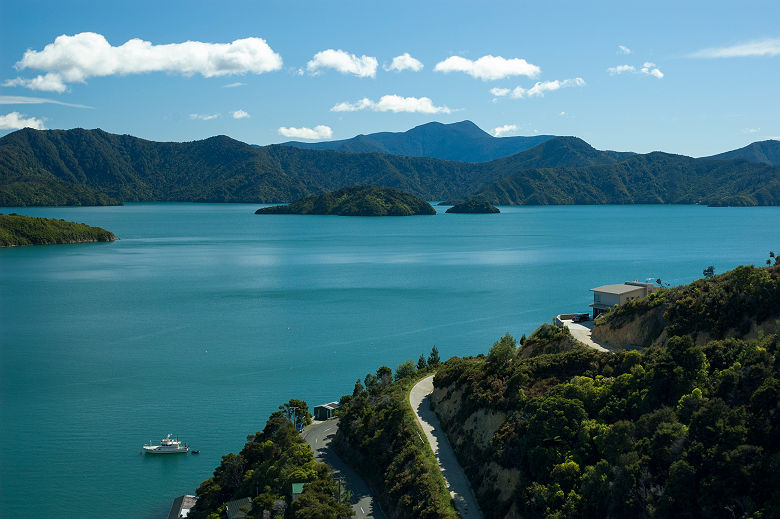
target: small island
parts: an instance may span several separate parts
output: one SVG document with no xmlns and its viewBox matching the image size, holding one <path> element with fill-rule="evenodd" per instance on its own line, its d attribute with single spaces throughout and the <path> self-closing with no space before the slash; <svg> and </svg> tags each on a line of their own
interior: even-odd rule
<svg viewBox="0 0 780 519">
<path fill-rule="evenodd" d="M 31 245 L 64 244 L 69 244 L 95 242 L 109 242 L 119 239 L 112 233 L 99 227 L 95 227 L 84 224 L 55 219 L 25 216 L 14 213 L 5 215 L 0 213 L 0 247 L 7 247 Z"/>
<path fill-rule="evenodd" d="M 291 214 L 314 215 L 365 216 L 396 216 L 433 215 L 437 212 L 428 202 L 409 194 L 394 188 L 371 186 L 350 186 L 332 192 L 304 197 L 295 203 L 258 209 L 255 214 Z"/>
<path fill-rule="evenodd" d="M 477 199 L 470 199 L 457 203 L 445 211 L 448 213 L 479 214 L 487 214 L 500 213 L 500 210 L 485 200 Z"/>
</svg>

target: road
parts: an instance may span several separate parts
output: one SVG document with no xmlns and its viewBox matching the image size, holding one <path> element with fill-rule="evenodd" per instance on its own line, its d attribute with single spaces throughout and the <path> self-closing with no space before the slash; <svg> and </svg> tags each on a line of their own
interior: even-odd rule
<svg viewBox="0 0 780 519">
<path fill-rule="evenodd" d="M 379 519 L 387 519 L 377 502 L 373 499 L 368 486 L 359 474 L 336 455 L 335 451 L 330 445 L 337 431 L 338 419 L 325 421 L 316 421 L 302 431 L 302 437 L 311 447 L 317 459 L 326 463 L 332 468 L 334 476 L 345 481 L 347 489 L 352 492 L 352 501 L 356 519 L 372 518 Z"/>
<path fill-rule="evenodd" d="M 430 396 L 433 391 L 433 375 L 421 380 L 411 389 L 409 400 L 413 409 L 439 464 L 440 469 L 449 489 L 457 510 L 463 519 L 482 519 L 482 514 L 469 482 L 453 451 L 436 415 L 430 407 Z"/>
<path fill-rule="evenodd" d="M 576 323 L 568 319 L 560 320 L 569 330 L 574 338 L 586 345 L 596 350 L 606 352 L 611 351 L 592 338 L 593 321 L 588 321 L 581 323 Z"/>
</svg>

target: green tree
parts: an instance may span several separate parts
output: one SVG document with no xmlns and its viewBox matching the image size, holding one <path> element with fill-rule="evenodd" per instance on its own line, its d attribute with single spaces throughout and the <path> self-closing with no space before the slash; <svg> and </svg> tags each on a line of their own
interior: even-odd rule
<svg viewBox="0 0 780 519">
<path fill-rule="evenodd" d="M 516 351 L 516 340 L 508 333 L 494 343 L 489 352 L 487 358 L 487 363 L 489 368 L 494 370 L 511 362 L 515 355 Z"/>
<path fill-rule="evenodd" d="M 703 276 L 708 279 L 714 277 L 714 266 L 710 265 L 703 270 Z"/>
<path fill-rule="evenodd" d="M 417 369 L 420 370 L 425 369 L 427 365 L 426 361 L 425 356 L 421 354 L 418 360 L 417 365 Z"/>
<path fill-rule="evenodd" d="M 362 393 L 363 393 L 364 389 L 363 385 L 361 383 L 360 379 L 357 379 L 357 380 L 354 387 L 352 395 L 353 397 L 357 397 Z"/>
<path fill-rule="evenodd" d="M 428 366 L 432 366 L 433 367 L 437 366 L 440 362 L 439 352 L 436 346 L 434 345 L 429 355 L 428 360 Z"/>
<path fill-rule="evenodd" d="M 416 371 L 415 365 L 412 360 L 408 360 L 397 366 L 394 377 L 394 380 L 397 381 L 409 376 L 413 375 Z"/>
</svg>

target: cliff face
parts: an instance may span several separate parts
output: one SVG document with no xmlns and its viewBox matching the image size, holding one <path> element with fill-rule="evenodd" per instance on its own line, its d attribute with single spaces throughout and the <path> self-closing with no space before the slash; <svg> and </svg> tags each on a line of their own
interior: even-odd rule
<svg viewBox="0 0 780 519">
<path fill-rule="evenodd" d="M 479 500 L 495 499 L 501 502 L 509 502 L 520 480 L 519 470 L 505 468 L 492 461 L 485 463 L 474 463 L 469 460 L 487 460 L 492 458 L 490 446 L 492 440 L 506 420 L 507 416 L 505 412 L 481 408 L 472 413 L 464 412 L 467 407 L 464 400 L 464 391 L 453 385 L 442 387 L 435 387 L 431 400 L 432 406 L 440 419 L 450 441 L 466 473 Z"/>
<path fill-rule="evenodd" d="M 633 318 L 619 326 L 603 321 L 596 323 L 592 332 L 592 337 L 597 341 L 611 348 L 646 347 L 663 341 L 666 335 L 664 332 L 665 324 L 663 316 L 664 310 L 661 306 L 651 309 L 645 313 L 634 315 Z"/>
</svg>

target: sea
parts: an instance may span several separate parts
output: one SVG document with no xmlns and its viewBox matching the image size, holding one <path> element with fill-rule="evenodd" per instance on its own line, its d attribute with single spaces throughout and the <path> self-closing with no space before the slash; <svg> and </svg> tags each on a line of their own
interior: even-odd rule
<svg viewBox="0 0 780 519">
<path fill-rule="evenodd" d="M 105 227 L 122 239 L 111 243 L 0 248 L 0 516 L 164 519 L 175 496 L 194 493 L 200 482 L 210 477 L 224 454 L 240 451 L 248 435 L 263 429 L 267 416 L 292 397 L 314 406 L 351 393 L 356 380 L 384 365 L 391 367 L 429 353 L 435 344 L 442 358 L 483 354 L 506 332 L 518 338 L 561 313 L 588 312 L 594 286 L 636 280 L 678 285 L 697 279 L 710 264 L 718 274 L 741 264 L 764 264 L 770 250 L 780 249 L 780 208 L 719 208 L 662 205 L 505 207 L 496 215 L 439 214 L 431 216 L 374 218 L 253 214 L 260 205 L 228 204 L 148 203 L 110 207 L 0 208 L 0 212 L 58 218 Z M 140 454 L 142 445 L 171 433 L 201 452 L 197 455 L 147 456 Z"/>
</svg>

